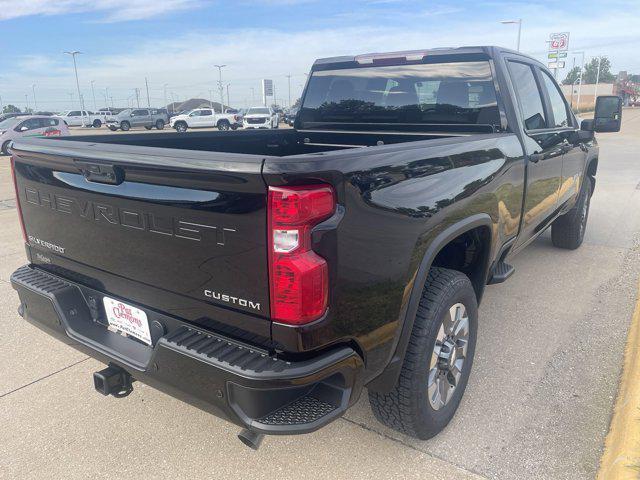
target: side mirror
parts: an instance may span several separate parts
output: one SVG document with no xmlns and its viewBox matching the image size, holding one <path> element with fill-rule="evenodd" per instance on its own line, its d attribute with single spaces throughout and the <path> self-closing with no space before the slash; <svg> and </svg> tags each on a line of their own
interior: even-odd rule
<svg viewBox="0 0 640 480">
<path fill-rule="evenodd" d="M 131 113 L 130 116 L 133 117 L 136 115 L 133 113 Z"/>
<path fill-rule="evenodd" d="M 595 112 L 593 122 L 593 131 L 598 132 L 619 132 L 621 127 L 622 107 L 622 99 L 617 96 L 599 96 L 596 100 Z"/>
<path fill-rule="evenodd" d="M 29 130 L 27 126 L 24 126 L 20 127 L 19 131 L 22 132 Z"/>
</svg>

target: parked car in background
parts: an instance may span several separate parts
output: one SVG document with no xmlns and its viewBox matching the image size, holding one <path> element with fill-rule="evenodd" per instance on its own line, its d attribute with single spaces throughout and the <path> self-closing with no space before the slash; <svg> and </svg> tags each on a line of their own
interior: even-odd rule
<svg viewBox="0 0 640 480">
<path fill-rule="evenodd" d="M 241 125 L 236 114 L 228 113 L 216 113 L 212 108 L 201 108 L 192 110 L 187 113 L 170 118 L 170 126 L 180 132 L 185 132 L 190 128 L 209 128 L 216 127 L 220 130 L 225 131 L 230 129 L 235 130 Z"/>
<path fill-rule="evenodd" d="M 236 123 L 238 128 L 242 127 L 243 115 L 244 112 L 241 109 L 229 108 L 224 111 L 226 112 L 224 113 L 236 115 L 235 116 Z"/>
<path fill-rule="evenodd" d="M 298 108 L 290 108 L 290 109 L 286 111 L 283 117 L 283 119 L 284 123 L 290 126 L 293 126 L 295 118 L 297 114 L 298 110 Z"/>
<path fill-rule="evenodd" d="M 273 111 L 270 107 L 259 106 L 259 107 L 250 107 L 243 118 L 243 127 L 246 129 L 261 128 L 270 129 L 274 129 L 278 128 L 278 114 Z"/>
<path fill-rule="evenodd" d="M 169 121 L 166 114 L 153 109 L 144 108 L 142 109 L 126 109 L 116 115 L 113 115 L 106 120 L 106 124 L 109 129 L 113 131 L 120 129 L 124 131 L 128 131 L 133 127 L 143 127 L 149 130 L 155 127 L 161 131 Z"/>
<path fill-rule="evenodd" d="M 71 111 L 66 111 L 58 114 L 68 126 L 91 126 L 95 128 L 100 128 L 104 122 L 103 121 L 101 116 L 97 115 L 90 111 L 73 110 Z"/>
<path fill-rule="evenodd" d="M 99 111 L 94 113 L 96 114 L 93 114 L 93 119 L 92 124 L 95 128 L 99 128 L 104 124 L 106 124 L 108 119 L 112 118 L 115 115 L 110 111 L 105 111 Z"/>
<path fill-rule="evenodd" d="M 0 121 L 0 152 L 5 155 L 9 155 L 9 146 L 12 141 L 17 138 L 28 137 L 42 137 L 65 136 L 70 134 L 67 126 L 63 120 L 59 117 L 43 116 L 38 115 L 34 116 L 29 115 L 27 116 L 16 116 Z"/>
<path fill-rule="evenodd" d="M 0 114 L 0 122 L 1 122 L 7 119 L 16 117 L 21 116 L 25 116 L 29 114 L 23 113 L 17 113 L 13 112 L 15 113 L 8 113 Z"/>
</svg>

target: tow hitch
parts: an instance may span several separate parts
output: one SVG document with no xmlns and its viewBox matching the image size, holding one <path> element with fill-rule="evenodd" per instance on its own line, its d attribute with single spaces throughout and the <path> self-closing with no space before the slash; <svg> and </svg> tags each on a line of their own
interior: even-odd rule
<svg viewBox="0 0 640 480">
<path fill-rule="evenodd" d="M 134 380 L 128 372 L 118 366 L 110 365 L 108 367 L 93 374 L 94 384 L 95 389 L 104 396 L 112 395 L 117 398 L 127 397 L 133 390 L 132 384 Z"/>
</svg>

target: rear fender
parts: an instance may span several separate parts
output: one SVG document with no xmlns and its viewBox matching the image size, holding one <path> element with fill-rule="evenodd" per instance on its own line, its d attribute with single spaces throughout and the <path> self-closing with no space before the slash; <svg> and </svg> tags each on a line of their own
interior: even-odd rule
<svg viewBox="0 0 640 480">
<path fill-rule="evenodd" d="M 381 393 L 388 393 L 396 383 L 400 373 L 423 289 L 425 285 L 428 273 L 434 260 L 443 247 L 457 237 L 477 227 L 486 226 L 491 229 L 494 225 L 489 214 L 477 214 L 460 221 L 450 226 L 440 233 L 428 247 L 419 266 L 407 305 L 401 316 L 403 321 L 396 334 L 395 347 L 387 365 L 381 374 L 366 385 L 369 390 Z M 491 262 L 488 254 L 484 267 L 484 276 L 485 280 L 488 273 L 488 267 Z"/>
</svg>

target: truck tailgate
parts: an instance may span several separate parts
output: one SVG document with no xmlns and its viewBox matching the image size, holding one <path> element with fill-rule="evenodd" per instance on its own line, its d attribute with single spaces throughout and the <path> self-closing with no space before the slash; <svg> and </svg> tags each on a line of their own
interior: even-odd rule
<svg viewBox="0 0 640 480">
<path fill-rule="evenodd" d="M 262 157 L 250 155 L 239 155 L 66 141 L 16 142 L 13 150 L 18 196 L 33 262 L 51 270 L 80 273 L 106 292 L 141 305 L 176 306 L 172 312 L 196 323 L 210 326 L 221 323 L 252 332 L 268 335 L 269 298 L 266 235 L 266 187 L 261 176 Z M 261 327 L 251 326 L 251 316 L 244 324 L 238 321 L 238 313 L 251 314 Z"/>
</svg>

